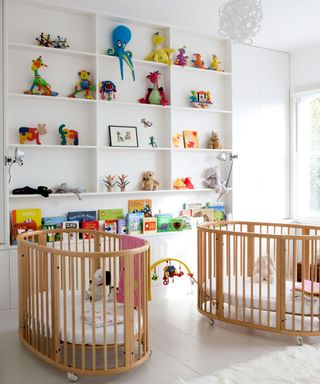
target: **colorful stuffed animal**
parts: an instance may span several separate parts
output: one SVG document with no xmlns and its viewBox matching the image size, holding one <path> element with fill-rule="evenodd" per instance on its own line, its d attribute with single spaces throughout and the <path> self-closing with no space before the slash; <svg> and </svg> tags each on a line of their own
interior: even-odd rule
<svg viewBox="0 0 320 384">
<path fill-rule="evenodd" d="M 74 88 L 74 92 L 68 95 L 68 97 L 75 98 L 77 94 L 83 92 L 86 99 L 91 99 L 95 98 L 90 94 L 95 91 L 96 87 L 94 83 L 89 79 L 89 77 L 91 73 L 86 70 L 82 70 L 78 72 L 80 79 Z"/>
<path fill-rule="evenodd" d="M 181 178 L 176 178 L 173 184 L 173 189 L 179 190 L 181 189 L 185 189 L 185 184 Z"/>
<path fill-rule="evenodd" d="M 40 139 L 40 135 L 43 135 L 47 133 L 46 126 L 46 124 L 39 124 L 41 123 L 37 124 L 37 128 L 23 127 L 19 127 L 20 144 L 25 144 L 26 141 L 34 141 L 35 139 L 36 144 L 41 145 Z"/>
<path fill-rule="evenodd" d="M 61 137 L 61 145 L 79 145 L 79 136 L 78 131 L 75 130 L 71 130 L 67 128 L 65 128 L 66 126 L 67 125 L 63 124 L 59 126 L 59 133 Z"/>
<path fill-rule="evenodd" d="M 93 280 L 93 282 L 90 278 L 89 283 L 89 287 L 86 289 L 85 294 L 85 298 L 88 300 L 92 301 L 93 295 L 93 286 L 94 284 L 95 301 L 101 300 L 103 296 L 103 273 L 101 268 L 100 268 L 95 272 Z M 109 286 L 111 282 L 111 274 L 109 271 L 105 271 L 106 275 L 105 276 L 105 286 Z"/>
<path fill-rule="evenodd" d="M 188 189 L 194 189 L 194 185 L 193 184 L 191 181 L 191 177 L 185 177 L 187 178 L 182 178 L 183 183 L 185 184 L 185 188 Z"/>
<path fill-rule="evenodd" d="M 219 137 L 217 133 L 213 131 L 212 130 L 211 136 L 209 140 L 209 143 L 208 148 L 211 149 L 222 149 L 222 145 Z"/>
<path fill-rule="evenodd" d="M 219 71 L 223 72 L 224 71 L 220 66 L 221 62 L 215 54 L 212 55 L 212 60 L 210 66 L 207 68 L 210 70 Z"/>
<path fill-rule="evenodd" d="M 155 180 L 154 177 L 155 173 L 152 171 L 147 171 L 143 173 L 143 175 L 141 183 L 141 189 L 147 191 L 151 191 L 156 190 L 158 189 L 160 185 L 159 181 Z"/>
<path fill-rule="evenodd" d="M 111 81 L 110 80 L 106 80 L 99 83 L 99 92 L 101 95 L 101 99 L 103 100 L 108 99 L 106 100 L 110 101 L 113 99 L 115 99 L 115 93 L 117 92 L 115 84 Z"/>
<path fill-rule="evenodd" d="M 175 63 L 176 65 L 183 66 L 183 67 L 188 65 L 188 56 L 185 55 L 186 51 L 185 50 L 186 47 L 185 46 L 183 47 L 178 49 L 179 53 L 176 58 Z"/>
<path fill-rule="evenodd" d="M 201 69 L 205 69 L 204 62 L 201 57 L 201 54 L 196 53 L 192 55 L 196 58 L 192 60 L 192 64 L 193 63 L 195 68 Z"/>
<path fill-rule="evenodd" d="M 265 256 L 261 256 L 261 258 L 257 258 L 255 261 L 253 274 L 255 283 L 260 281 L 260 279 L 263 281 L 268 281 L 268 275 L 270 283 L 274 283 L 275 279 L 275 266 L 274 261 L 271 257 Z"/>
<path fill-rule="evenodd" d="M 147 94 L 146 94 L 145 98 L 143 98 L 139 99 L 139 103 L 152 104 L 166 106 L 168 103 L 163 87 L 159 87 L 158 84 L 158 80 L 161 74 L 158 70 L 154 72 L 150 72 L 150 74 L 146 77 L 151 81 L 152 85 L 152 88 L 148 88 Z"/>
<path fill-rule="evenodd" d="M 161 46 L 164 41 L 164 37 L 158 32 L 152 36 L 152 41 L 154 48 L 154 50 L 147 56 L 145 58 L 146 61 L 153 61 L 170 65 L 172 65 L 172 60 L 171 55 L 177 50 L 169 48 L 164 48 Z"/>
<path fill-rule="evenodd" d="M 224 180 L 223 179 L 222 181 L 220 168 L 216 166 L 208 169 L 205 174 L 205 179 L 204 184 L 209 188 L 210 188 L 214 189 L 216 193 L 222 193 L 226 188 L 226 184 Z"/>
</svg>

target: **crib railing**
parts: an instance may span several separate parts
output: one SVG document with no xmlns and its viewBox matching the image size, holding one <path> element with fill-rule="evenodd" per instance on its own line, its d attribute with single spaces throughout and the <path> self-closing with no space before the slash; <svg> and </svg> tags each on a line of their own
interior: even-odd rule
<svg viewBox="0 0 320 384">
<path fill-rule="evenodd" d="M 19 261 L 19 316 L 20 338 L 27 347 L 44 360 L 66 371 L 78 374 L 103 375 L 119 373 L 135 367 L 147 359 L 150 354 L 148 324 L 149 249 L 149 244 L 142 239 L 132 237 L 78 229 L 62 230 L 56 229 L 23 234 L 18 237 Z"/>
<path fill-rule="evenodd" d="M 216 319 L 255 328 L 277 332 L 298 335 L 320 335 L 320 308 L 319 304 L 320 292 L 320 277 L 318 265 L 320 256 L 320 227 L 289 224 L 257 223 L 242 222 L 218 222 L 198 227 L 198 310 L 211 319 Z M 302 279 L 298 278 L 298 267 Z"/>
</svg>

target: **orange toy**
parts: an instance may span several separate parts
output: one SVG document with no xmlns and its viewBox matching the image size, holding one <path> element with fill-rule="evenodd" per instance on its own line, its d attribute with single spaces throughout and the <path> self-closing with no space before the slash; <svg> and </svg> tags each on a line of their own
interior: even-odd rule
<svg viewBox="0 0 320 384">
<path fill-rule="evenodd" d="M 192 64 L 193 63 L 195 68 L 204 69 L 205 69 L 204 62 L 202 59 L 200 54 L 196 53 L 192 55 L 195 57 L 195 60 L 192 60 Z"/>
</svg>

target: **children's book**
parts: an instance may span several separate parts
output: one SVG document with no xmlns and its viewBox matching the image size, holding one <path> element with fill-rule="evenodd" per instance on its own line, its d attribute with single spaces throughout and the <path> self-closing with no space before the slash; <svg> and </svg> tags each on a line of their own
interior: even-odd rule
<svg viewBox="0 0 320 384">
<path fill-rule="evenodd" d="M 120 234 L 127 234 L 127 220 L 125 219 L 120 219 L 118 220 L 117 221 L 117 233 Z"/>
<path fill-rule="evenodd" d="M 213 210 L 214 214 L 214 221 L 222 221 L 226 220 L 225 207 L 222 205 L 213 205 L 209 207 Z"/>
<path fill-rule="evenodd" d="M 199 210 L 193 209 L 192 212 L 192 216 L 195 217 L 203 217 L 204 222 L 213 222 L 214 220 L 214 210 L 210 208 L 204 208 L 202 209 L 197 209 Z"/>
<path fill-rule="evenodd" d="M 157 232 L 170 232 L 171 230 L 172 215 L 170 214 L 158 214 L 156 215 L 157 221 Z"/>
<path fill-rule="evenodd" d="M 193 221 L 191 216 L 181 216 L 181 217 L 183 221 L 183 229 L 186 230 L 192 230 L 193 225 Z"/>
<path fill-rule="evenodd" d="M 142 226 L 144 214 L 143 212 L 139 212 L 137 213 L 129 213 L 128 216 L 128 220 L 127 224 L 128 234 L 141 234 L 142 232 Z"/>
<path fill-rule="evenodd" d="M 12 243 L 13 245 L 17 244 L 16 238 L 18 234 L 20 234 L 41 229 L 41 209 L 37 208 L 32 208 L 28 209 L 23 209 L 13 210 L 11 213 L 12 235 Z"/>
<path fill-rule="evenodd" d="M 176 218 L 173 218 L 171 221 L 171 231 L 175 232 L 179 231 L 183 231 L 184 227 L 184 222 L 182 218 L 180 217 Z"/>
<path fill-rule="evenodd" d="M 78 229 L 79 227 L 79 222 L 77 221 L 67 221 L 63 222 L 63 228 L 66 229 Z M 63 235 L 63 239 L 64 241 L 68 240 L 69 237 L 71 240 L 75 238 L 75 234 L 74 232 L 70 232 L 70 234 L 68 237 L 68 233 L 64 233 Z"/>
<path fill-rule="evenodd" d="M 106 220 L 114 220 L 123 219 L 124 217 L 124 210 L 119 208 L 120 209 L 100 209 L 98 212 L 98 219 L 101 220 L 105 221 Z"/>
<path fill-rule="evenodd" d="M 68 212 L 67 216 L 67 220 L 70 221 L 76 221 L 80 222 L 87 221 L 95 221 L 96 219 L 96 211 L 77 211 L 75 212 Z"/>
<path fill-rule="evenodd" d="M 56 233 L 48 233 L 46 237 L 46 241 L 49 242 L 58 241 L 60 238 L 60 234 Z M 57 224 L 43 224 L 42 227 L 43 230 L 53 230 L 59 227 L 58 226 Z M 61 224 L 62 226 L 62 223 Z"/>
<path fill-rule="evenodd" d="M 143 212 L 145 217 L 151 217 L 152 215 L 152 200 L 150 199 L 143 199 L 139 200 L 128 200 L 128 213 L 136 213 Z"/>
<path fill-rule="evenodd" d="M 183 132 L 184 144 L 185 148 L 191 149 L 194 148 L 199 148 L 198 132 L 197 131 L 193 131 L 185 130 Z"/>
<path fill-rule="evenodd" d="M 117 233 L 117 220 L 105 220 L 105 223 L 104 228 L 105 232 L 112 233 Z"/>
<path fill-rule="evenodd" d="M 67 221 L 67 217 L 65 216 L 54 216 L 52 217 L 43 217 L 42 220 L 42 225 L 57 225 L 56 229 L 57 228 L 62 228 L 62 223 L 65 221 Z"/>
<path fill-rule="evenodd" d="M 83 221 L 82 224 L 82 229 L 94 231 L 92 230 L 99 230 L 99 222 L 97 220 L 94 220 L 90 221 Z M 84 240 L 85 239 L 93 238 L 93 236 L 87 233 L 84 233 L 83 236 Z"/>
<path fill-rule="evenodd" d="M 157 231 L 157 218 L 155 217 L 144 217 L 143 220 L 143 233 L 156 233 Z"/>
</svg>

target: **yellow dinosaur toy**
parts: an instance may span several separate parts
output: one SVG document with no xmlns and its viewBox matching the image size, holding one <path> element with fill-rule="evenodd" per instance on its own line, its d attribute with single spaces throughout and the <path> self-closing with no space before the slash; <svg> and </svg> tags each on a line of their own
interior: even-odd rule
<svg viewBox="0 0 320 384">
<path fill-rule="evenodd" d="M 161 46 L 164 40 L 164 37 L 158 32 L 156 32 L 152 37 L 152 41 L 154 48 L 154 50 L 146 57 L 145 58 L 146 61 L 153 61 L 170 65 L 172 65 L 173 61 L 171 57 L 172 54 L 176 52 L 176 50 L 174 49 L 168 48 L 164 48 Z"/>
</svg>

